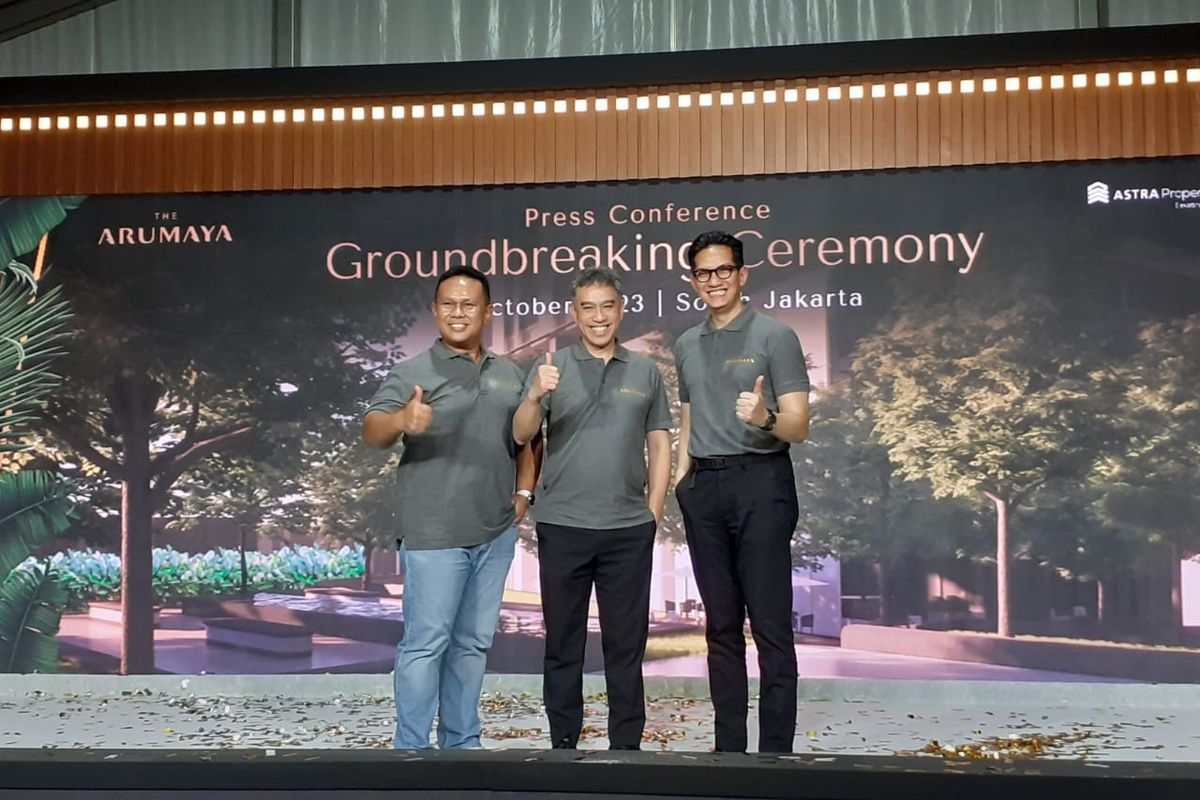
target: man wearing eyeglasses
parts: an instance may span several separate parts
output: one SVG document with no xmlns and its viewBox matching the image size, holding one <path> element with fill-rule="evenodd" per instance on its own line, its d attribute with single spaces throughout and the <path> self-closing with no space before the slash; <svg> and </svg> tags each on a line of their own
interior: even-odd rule
<svg viewBox="0 0 1200 800">
<path fill-rule="evenodd" d="M 799 514 L 789 446 L 807 437 L 809 423 L 808 392 L 810 388 L 803 351 L 792 328 L 752 310 L 741 297 L 748 277 L 741 240 L 720 230 L 698 235 L 687 251 L 693 289 L 708 306 L 708 319 L 680 335 L 674 349 L 682 405 L 679 454 L 675 485 L 698 589 L 705 607 L 710 690 L 715 710 L 716 750 L 743 753 L 747 748 L 748 690 L 743 627 L 748 614 L 760 670 L 759 752 L 791 752 L 796 727 L 797 669 L 792 628 L 791 539 Z"/>
<path fill-rule="evenodd" d="M 431 348 L 395 366 L 371 400 L 363 422 L 363 439 L 371 446 L 387 449 L 402 440 L 404 448 L 397 472 L 397 521 L 404 578 L 403 607 L 405 629 L 395 659 L 394 685 L 397 720 L 394 743 L 400 749 L 427 749 L 435 714 L 438 718 L 437 745 L 444 749 L 478 748 L 481 734 L 478 710 L 488 651 L 496 629 L 505 582 L 514 554 L 517 528 L 533 496 L 541 444 L 518 447 L 511 437 L 511 419 L 522 398 L 523 375 L 514 363 L 483 348 L 483 330 L 493 317 L 487 276 L 475 269 L 463 266 L 447 270 L 437 281 L 432 309 L 439 336 Z"/>
</svg>

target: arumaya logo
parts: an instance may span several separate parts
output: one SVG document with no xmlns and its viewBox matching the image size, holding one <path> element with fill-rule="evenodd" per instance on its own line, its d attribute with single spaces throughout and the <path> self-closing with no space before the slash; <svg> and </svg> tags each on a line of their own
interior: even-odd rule
<svg viewBox="0 0 1200 800">
<path fill-rule="evenodd" d="M 1103 182 L 1097 181 L 1088 185 L 1086 191 L 1087 204 L 1108 204 L 1110 201 L 1110 190 L 1109 185 Z"/>
<path fill-rule="evenodd" d="M 227 224 L 212 224 L 185 225 L 176 223 L 176 212 L 155 213 L 154 220 L 156 224 L 143 226 L 104 227 L 99 233 L 97 244 L 114 246 L 131 245 L 175 244 L 206 244 L 233 241 L 232 233 Z"/>
</svg>

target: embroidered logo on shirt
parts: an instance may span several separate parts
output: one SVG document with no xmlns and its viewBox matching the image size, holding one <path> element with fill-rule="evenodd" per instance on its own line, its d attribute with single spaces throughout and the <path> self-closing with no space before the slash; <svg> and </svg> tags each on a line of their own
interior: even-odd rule
<svg viewBox="0 0 1200 800">
<path fill-rule="evenodd" d="M 648 399 L 649 395 L 642 391 L 631 387 L 622 387 L 617 391 L 621 394 L 637 397 L 643 399 Z"/>
<path fill-rule="evenodd" d="M 727 365 L 752 365 L 757 364 L 757 359 L 754 357 L 739 357 L 737 358 L 732 358 L 726 359 L 724 363 Z"/>
</svg>

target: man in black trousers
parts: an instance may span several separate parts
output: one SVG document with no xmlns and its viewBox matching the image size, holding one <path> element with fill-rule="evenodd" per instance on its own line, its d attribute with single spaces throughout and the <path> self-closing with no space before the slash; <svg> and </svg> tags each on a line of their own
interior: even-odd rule
<svg viewBox="0 0 1200 800">
<path fill-rule="evenodd" d="M 519 445 L 532 440 L 546 421 L 545 457 L 536 511 L 539 567 L 545 624 L 544 699 L 554 748 L 576 748 L 583 722 L 582 680 L 590 596 L 595 586 L 601 631 L 609 709 L 609 748 L 639 750 L 645 722 L 644 690 L 641 669 L 647 638 L 651 568 L 656 525 L 662 515 L 670 479 L 670 412 L 661 373 L 650 359 L 632 354 L 616 339 L 624 308 L 617 278 L 610 269 L 583 270 L 574 282 L 572 312 L 580 331 L 581 341 L 567 350 L 550 354 L 528 374 L 524 398 L 513 418 L 513 437 Z"/>
<path fill-rule="evenodd" d="M 803 352 L 793 329 L 752 310 L 741 295 L 748 276 L 739 238 L 714 230 L 697 237 L 686 252 L 694 290 L 708 306 L 708 319 L 681 335 L 674 348 L 682 404 L 679 454 L 675 491 L 681 509 L 697 585 L 705 607 L 710 689 L 715 709 L 716 750 L 745 752 L 748 691 L 743 628 L 747 613 L 758 652 L 760 675 L 759 751 L 791 752 L 796 727 L 797 669 L 792 628 L 791 539 L 799 514 L 789 446 L 807 437 L 809 421 L 808 394 L 810 386 Z"/>
</svg>

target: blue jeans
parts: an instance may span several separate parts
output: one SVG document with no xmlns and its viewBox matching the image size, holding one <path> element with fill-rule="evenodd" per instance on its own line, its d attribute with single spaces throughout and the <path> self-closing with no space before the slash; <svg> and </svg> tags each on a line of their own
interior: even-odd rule
<svg viewBox="0 0 1200 800">
<path fill-rule="evenodd" d="M 488 654 L 497 625 L 504 585 L 514 554 L 517 530 L 513 527 L 491 542 L 471 547 L 412 551 L 402 545 L 400 551 L 404 574 L 403 606 L 405 634 L 397 649 L 394 676 L 397 723 L 394 742 L 398 749 L 427 748 L 435 711 L 438 717 L 437 745 L 445 750 L 480 747 L 479 702 Z"/>
</svg>

